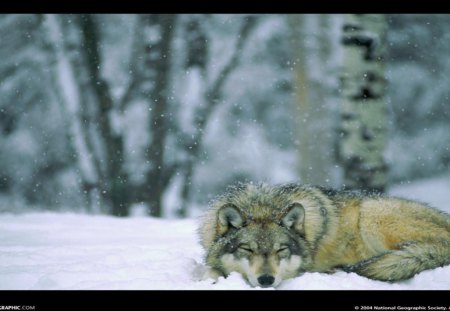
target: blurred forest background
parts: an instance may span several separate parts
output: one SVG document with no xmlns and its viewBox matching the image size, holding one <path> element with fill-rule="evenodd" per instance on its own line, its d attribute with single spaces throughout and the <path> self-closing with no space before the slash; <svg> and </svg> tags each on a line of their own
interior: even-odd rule
<svg viewBox="0 0 450 311">
<path fill-rule="evenodd" d="M 293 15 L 271 14 L 258 15 L 182 14 L 158 15 L 8 15 L 0 15 L 0 212 L 18 212 L 32 209 L 75 211 L 123 216 L 139 213 L 172 218 L 194 215 L 206 207 L 207 203 L 229 185 L 237 182 L 264 181 L 271 183 L 296 181 L 330 186 L 385 191 L 390 185 L 449 172 L 450 156 L 450 57 L 450 15 Z"/>
</svg>

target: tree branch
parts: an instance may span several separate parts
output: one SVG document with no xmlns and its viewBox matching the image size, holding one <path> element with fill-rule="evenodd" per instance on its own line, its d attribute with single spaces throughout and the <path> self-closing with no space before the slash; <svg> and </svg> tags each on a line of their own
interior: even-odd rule
<svg viewBox="0 0 450 311">
<path fill-rule="evenodd" d="M 245 44 L 253 28 L 255 27 L 257 19 L 255 16 L 248 16 L 242 23 L 238 38 L 236 41 L 233 54 L 229 60 L 222 69 L 214 82 L 204 95 L 205 95 L 205 105 L 199 107 L 195 114 L 195 133 L 186 145 L 185 147 L 189 156 L 183 166 L 182 166 L 185 172 L 182 194 L 184 201 L 182 206 L 178 211 L 179 216 L 184 217 L 186 213 L 190 190 L 192 185 L 191 181 L 194 171 L 195 162 L 198 158 L 200 152 L 207 122 L 210 117 L 213 110 L 217 105 L 221 96 L 223 86 L 230 74 L 237 66 Z"/>
<path fill-rule="evenodd" d="M 133 94 L 137 88 L 139 79 L 138 74 L 138 70 L 136 62 L 138 58 L 140 50 L 137 47 L 142 39 L 140 30 L 141 26 L 137 17 L 136 16 L 134 23 L 134 27 L 133 34 L 134 34 L 132 42 L 129 62 L 129 66 L 130 70 L 129 79 L 127 86 L 123 94 L 119 100 L 118 109 L 123 112 L 125 108 L 132 98 L 134 94 Z"/>
<path fill-rule="evenodd" d="M 196 116 L 197 139 L 201 137 L 207 121 L 213 109 L 217 104 L 221 96 L 222 89 L 230 74 L 237 66 L 239 62 L 241 53 L 242 53 L 244 46 L 251 32 L 257 23 L 257 16 L 249 16 L 242 23 L 239 36 L 236 42 L 233 54 L 227 63 L 220 72 L 211 87 L 207 89 L 205 106 L 202 107 L 197 111 Z"/>
<path fill-rule="evenodd" d="M 240 34 L 236 42 L 234 52 L 232 56 L 226 65 L 222 69 L 214 83 L 213 83 L 209 93 L 214 101 L 214 95 L 219 95 L 222 88 L 232 70 L 238 65 L 243 48 L 251 31 L 255 27 L 257 20 L 257 16 L 249 16 L 244 20 L 240 30 Z"/>
</svg>

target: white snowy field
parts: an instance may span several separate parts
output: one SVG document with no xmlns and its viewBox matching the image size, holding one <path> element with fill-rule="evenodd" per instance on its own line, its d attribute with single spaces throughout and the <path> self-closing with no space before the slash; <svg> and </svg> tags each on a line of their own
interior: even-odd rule
<svg viewBox="0 0 450 311">
<path fill-rule="evenodd" d="M 74 214 L 42 213 L 30 213 L 17 215 L 7 214 L 0 215 L 0 289 L 68 289 L 185 289 L 189 290 L 240 289 L 252 289 L 236 272 L 226 279 L 222 278 L 214 285 L 209 281 L 194 281 L 196 272 L 201 269 L 203 252 L 199 244 L 196 232 L 197 220 L 163 220 L 144 217 L 121 219 L 105 216 L 93 216 Z M 307 273 L 297 278 L 285 281 L 277 288 L 285 290 L 324 289 L 349 290 L 347 289 L 399 290 L 450 289 L 450 266 L 423 272 L 408 281 L 392 284 L 370 280 L 352 273 L 339 272 L 331 275 L 316 273 Z M 440 178 L 394 187 L 390 194 L 420 200 L 450 212 L 450 176 L 445 176 Z"/>
</svg>

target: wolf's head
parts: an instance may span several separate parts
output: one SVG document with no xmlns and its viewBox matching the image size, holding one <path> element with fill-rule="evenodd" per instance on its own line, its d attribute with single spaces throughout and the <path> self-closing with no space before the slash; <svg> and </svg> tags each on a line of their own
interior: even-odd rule
<svg viewBox="0 0 450 311">
<path fill-rule="evenodd" d="M 283 208 L 272 210 L 270 216 L 260 217 L 255 217 L 234 203 L 227 203 L 218 208 L 216 214 L 217 219 L 215 228 L 218 238 L 212 245 L 209 251 L 207 261 L 214 268 L 226 275 L 234 271 L 241 273 L 248 282 L 253 286 L 267 287 L 271 286 L 276 287 L 284 280 L 299 275 L 311 261 L 311 253 L 308 243 L 304 237 L 304 232 L 305 211 L 301 203 L 295 202 L 290 202 Z"/>
</svg>

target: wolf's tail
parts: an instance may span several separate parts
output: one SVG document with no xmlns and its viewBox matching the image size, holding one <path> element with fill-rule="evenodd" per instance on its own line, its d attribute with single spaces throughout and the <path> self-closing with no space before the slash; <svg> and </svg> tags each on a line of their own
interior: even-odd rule
<svg viewBox="0 0 450 311">
<path fill-rule="evenodd" d="M 374 257 L 359 263 L 349 268 L 347 271 L 352 271 L 372 279 L 394 282 L 411 278 L 416 274 L 424 270 L 440 267 L 450 264 L 450 240 L 439 239 L 439 240 L 434 239 L 426 242 L 418 242 L 406 243 L 398 250 L 389 251 L 383 254 Z"/>
</svg>

